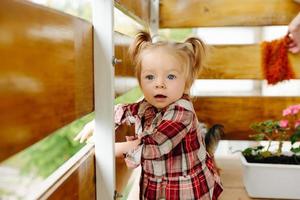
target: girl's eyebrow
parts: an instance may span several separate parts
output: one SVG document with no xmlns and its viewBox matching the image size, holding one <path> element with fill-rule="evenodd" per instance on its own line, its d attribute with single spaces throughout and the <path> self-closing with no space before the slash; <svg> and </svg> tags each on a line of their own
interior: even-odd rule
<svg viewBox="0 0 300 200">
<path fill-rule="evenodd" d="M 151 70 L 142 70 L 141 74 L 150 73 L 155 73 Z"/>
<path fill-rule="evenodd" d="M 166 71 L 170 72 L 174 72 L 181 73 L 183 71 L 175 68 L 172 68 Z"/>
</svg>

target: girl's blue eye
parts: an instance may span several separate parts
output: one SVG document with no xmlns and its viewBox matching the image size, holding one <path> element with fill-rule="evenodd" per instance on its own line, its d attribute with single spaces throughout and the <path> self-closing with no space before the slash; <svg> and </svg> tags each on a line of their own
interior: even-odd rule
<svg viewBox="0 0 300 200">
<path fill-rule="evenodd" d="M 154 75 L 148 75 L 144 77 L 148 80 L 153 80 L 154 79 Z"/>
<path fill-rule="evenodd" d="M 173 80 L 177 77 L 175 75 L 171 74 L 169 74 L 167 78 L 170 80 Z"/>
</svg>

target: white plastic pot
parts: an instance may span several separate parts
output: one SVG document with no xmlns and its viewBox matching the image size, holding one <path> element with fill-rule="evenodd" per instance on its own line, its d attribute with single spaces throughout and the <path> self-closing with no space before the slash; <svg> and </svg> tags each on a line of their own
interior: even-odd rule
<svg viewBox="0 0 300 200">
<path fill-rule="evenodd" d="M 271 164 L 251 163 L 247 162 L 243 155 L 241 155 L 241 159 L 243 168 L 243 177 L 244 185 L 249 196 L 256 198 L 267 198 L 290 199 L 300 199 L 300 165 Z"/>
</svg>

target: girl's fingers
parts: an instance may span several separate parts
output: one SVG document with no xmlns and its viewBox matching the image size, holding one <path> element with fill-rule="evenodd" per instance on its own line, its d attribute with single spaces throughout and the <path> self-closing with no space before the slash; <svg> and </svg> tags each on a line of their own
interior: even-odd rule
<svg viewBox="0 0 300 200">
<path fill-rule="evenodd" d="M 125 136 L 127 142 L 128 141 L 132 141 L 136 139 L 136 137 L 134 136 Z"/>
<path fill-rule="evenodd" d="M 80 139 L 80 143 L 84 142 L 88 137 L 92 134 L 93 130 L 91 127 L 85 127 L 87 128 L 83 130 L 83 133 Z"/>
<path fill-rule="evenodd" d="M 74 139 L 75 141 L 79 140 L 80 144 L 81 143 L 88 139 L 92 134 L 94 130 L 94 120 L 86 124 L 82 130 L 83 131 L 80 131 Z"/>
<path fill-rule="evenodd" d="M 76 141 L 80 139 L 82 134 L 82 130 L 79 134 L 78 133 L 74 139 Z"/>
<path fill-rule="evenodd" d="M 134 168 L 138 167 L 138 164 L 137 164 L 126 158 L 124 159 L 127 167 L 130 168 Z"/>
</svg>

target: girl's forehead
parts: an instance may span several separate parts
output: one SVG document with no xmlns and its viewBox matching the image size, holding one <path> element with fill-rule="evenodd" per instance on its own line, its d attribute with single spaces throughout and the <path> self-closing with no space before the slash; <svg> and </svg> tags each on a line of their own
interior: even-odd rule
<svg viewBox="0 0 300 200">
<path fill-rule="evenodd" d="M 181 71 L 181 64 L 182 66 L 180 59 L 173 54 L 168 52 L 169 51 L 164 51 L 158 50 L 160 51 L 153 51 L 145 52 L 145 53 L 141 58 L 141 65 L 142 71 L 149 70 L 168 70 L 168 71 L 172 70 Z"/>
<path fill-rule="evenodd" d="M 144 51 L 141 56 L 141 58 L 142 62 L 146 63 L 151 62 L 149 63 L 156 62 L 180 62 L 180 60 L 178 56 L 176 55 L 175 51 L 165 47 L 156 47 L 158 48 L 148 49 L 144 50 Z"/>
</svg>

